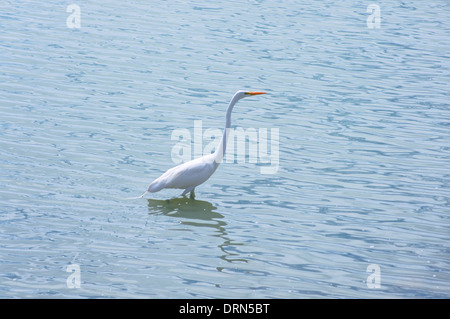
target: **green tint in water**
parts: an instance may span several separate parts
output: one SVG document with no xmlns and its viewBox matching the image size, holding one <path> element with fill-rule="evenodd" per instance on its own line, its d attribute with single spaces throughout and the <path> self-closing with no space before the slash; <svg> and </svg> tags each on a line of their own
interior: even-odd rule
<svg viewBox="0 0 450 319">
<path fill-rule="evenodd" d="M 207 6 L 192 1 L 146 2 L 132 0 L 103 3 L 75 2 L 80 8 L 80 28 L 67 27 L 67 3 L 0 2 L 0 297 L 7 298 L 143 298 L 448 298 L 450 289 L 449 242 L 450 178 L 448 60 L 450 23 L 446 1 L 399 3 L 395 1 L 380 2 L 380 28 L 368 27 L 368 5 L 353 1 L 293 2 L 249 1 L 242 10 L 242 2 L 217 1 Z M 261 90 L 270 93 L 262 99 L 246 99 L 234 107 L 232 124 L 239 128 L 279 132 L 279 160 L 275 174 L 262 174 L 263 161 L 251 162 L 251 156 L 221 164 L 210 180 L 196 189 L 196 199 L 179 198 L 180 191 L 165 190 L 131 202 L 121 199 L 141 194 L 151 181 L 175 165 L 170 154 L 177 141 L 170 139 L 175 130 L 195 131 L 196 120 L 202 120 L 203 132 L 223 129 L 226 106 L 237 89 Z M 80 288 L 69 288 L 70 269 L 80 270 Z M 371 285 L 374 274 L 370 269 L 380 269 L 380 288 Z"/>
</svg>

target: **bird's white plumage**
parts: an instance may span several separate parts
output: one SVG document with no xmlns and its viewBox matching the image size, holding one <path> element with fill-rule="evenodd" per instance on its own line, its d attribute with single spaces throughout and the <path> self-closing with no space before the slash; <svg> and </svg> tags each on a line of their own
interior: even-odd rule
<svg viewBox="0 0 450 319">
<path fill-rule="evenodd" d="M 210 154 L 179 165 L 170 169 L 163 174 L 161 176 L 151 183 L 148 189 L 149 192 L 156 192 L 164 188 L 169 188 L 186 189 L 190 187 L 196 187 L 209 179 L 216 169 L 218 165 L 214 160 L 214 154 Z"/>
<path fill-rule="evenodd" d="M 187 162 L 174 167 L 168 170 L 150 184 L 146 192 L 140 196 L 134 198 L 140 198 L 149 192 L 153 193 L 165 188 L 169 188 L 184 189 L 183 195 L 189 192 L 193 194 L 195 187 L 207 181 L 217 168 L 225 154 L 228 134 L 228 130 L 231 126 L 231 113 L 234 106 L 239 100 L 247 96 L 262 94 L 266 94 L 263 92 L 249 92 L 240 90 L 235 93 L 228 106 L 226 114 L 226 124 L 222 139 L 213 154 L 209 154 L 204 156 Z"/>
</svg>

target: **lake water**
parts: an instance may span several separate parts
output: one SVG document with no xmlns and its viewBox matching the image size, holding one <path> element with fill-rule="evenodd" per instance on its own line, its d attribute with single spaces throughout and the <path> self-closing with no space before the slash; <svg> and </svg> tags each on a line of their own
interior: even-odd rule
<svg viewBox="0 0 450 319">
<path fill-rule="evenodd" d="M 66 1 L 1 1 L 0 8 L 0 298 L 448 298 L 450 294 L 450 70 L 450 25 L 448 1 L 378 1 L 372 6 L 362 1 L 107 1 L 77 1 L 74 8 Z M 279 133 L 278 167 L 270 174 L 261 172 L 268 164 L 260 157 L 224 162 L 207 183 L 196 188 L 196 198 L 180 197 L 181 190 L 165 190 L 134 201 L 123 198 L 140 195 L 155 178 L 175 164 L 173 150 L 179 139 L 171 135 L 178 130 L 190 131 L 193 143 L 195 121 L 202 120 L 202 131 L 223 129 L 227 103 L 238 88 L 270 93 L 241 100 L 233 110 L 232 126 L 257 132 L 257 146 L 263 144 L 260 129 Z M 209 143 L 205 136 L 199 135 L 204 147 Z"/>
</svg>

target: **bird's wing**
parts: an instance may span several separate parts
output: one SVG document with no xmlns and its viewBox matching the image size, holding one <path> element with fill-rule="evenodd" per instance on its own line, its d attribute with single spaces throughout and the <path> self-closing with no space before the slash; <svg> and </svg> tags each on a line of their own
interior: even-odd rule
<svg viewBox="0 0 450 319">
<path fill-rule="evenodd" d="M 184 189 L 192 186 L 196 186 L 202 183 L 208 179 L 214 171 L 214 165 L 202 157 L 179 165 L 168 170 L 153 182 L 149 187 L 149 192 L 155 192 L 165 188 L 177 188 Z"/>
</svg>

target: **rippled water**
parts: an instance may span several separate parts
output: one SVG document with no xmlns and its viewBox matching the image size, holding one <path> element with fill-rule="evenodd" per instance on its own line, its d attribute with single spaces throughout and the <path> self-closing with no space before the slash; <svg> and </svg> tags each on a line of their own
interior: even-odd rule
<svg viewBox="0 0 450 319">
<path fill-rule="evenodd" d="M 449 79 L 450 26 L 448 1 L 380 1 L 381 28 L 368 28 L 368 3 L 360 1 L 223 1 L 207 2 L 193 1 L 143 2 L 139 1 L 73 2 L 80 7 L 80 28 L 68 28 L 67 2 L 1 1 L 0 6 L 0 201 L 0 297 L 13 298 L 31 297 L 218 298 L 448 298 L 450 294 L 449 238 L 450 142 Z M 203 129 L 223 129 L 226 105 L 236 89 L 266 90 L 269 94 L 243 100 L 235 107 L 232 124 L 244 128 L 279 128 L 279 168 L 276 174 L 260 174 L 261 163 L 223 163 L 207 183 L 197 188 L 196 199 L 178 197 L 180 191 L 165 190 L 134 202 L 122 198 L 141 194 L 152 180 L 174 165 L 171 156 L 174 129 L 186 129 L 193 133 L 194 120 L 203 120 Z M 75 264 L 80 271 L 66 272 Z"/>
</svg>

